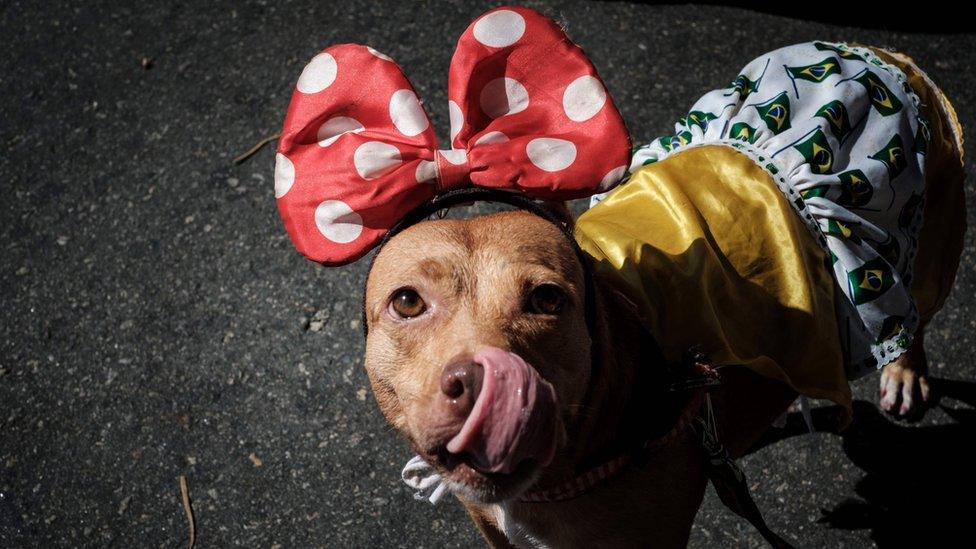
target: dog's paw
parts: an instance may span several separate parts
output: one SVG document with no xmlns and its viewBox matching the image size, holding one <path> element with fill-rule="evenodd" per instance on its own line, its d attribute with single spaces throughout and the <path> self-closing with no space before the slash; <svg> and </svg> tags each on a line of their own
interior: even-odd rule
<svg viewBox="0 0 976 549">
<path fill-rule="evenodd" d="M 922 412 L 930 397 L 930 388 L 927 378 L 927 363 L 924 352 L 918 352 L 913 349 L 901 355 L 894 361 L 886 365 L 883 369 L 880 381 L 880 406 L 884 411 L 901 416 L 912 416 Z"/>
</svg>

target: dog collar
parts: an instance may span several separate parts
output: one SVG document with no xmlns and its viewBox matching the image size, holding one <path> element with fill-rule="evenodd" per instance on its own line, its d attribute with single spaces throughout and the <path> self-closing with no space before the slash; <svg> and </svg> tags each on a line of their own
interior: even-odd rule
<svg viewBox="0 0 976 549">
<path fill-rule="evenodd" d="M 712 430 L 711 408 L 708 390 L 717 385 L 718 372 L 709 365 L 696 361 L 693 365 L 694 376 L 674 384 L 671 391 L 691 390 L 691 394 L 670 430 L 662 436 L 646 440 L 635 450 L 621 455 L 600 464 L 564 482 L 542 490 L 534 490 L 521 495 L 518 500 L 524 503 L 542 503 L 571 500 L 582 495 L 599 484 L 614 477 L 630 464 L 640 467 L 646 464 L 652 453 L 673 443 L 698 421 L 704 404 L 706 432 Z M 414 492 L 414 499 L 436 505 L 447 492 L 447 485 L 437 470 L 419 455 L 414 455 L 403 468 L 401 478 Z"/>
<path fill-rule="evenodd" d="M 652 453 L 670 444 L 682 436 L 698 417 L 706 396 L 704 387 L 696 390 L 685 405 L 675 424 L 669 432 L 661 437 L 648 440 L 635 452 L 620 455 L 552 488 L 527 492 L 519 497 L 519 501 L 530 503 L 543 503 L 570 500 L 582 495 L 597 485 L 617 475 L 627 466 L 632 464 L 643 467 Z"/>
<path fill-rule="evenodd" d="M 579 497 L 599 484 L 616 476 L 628 465 L 643 465 L 653 452 L 668 445 L 684 434 L 697 418 L 704 399 L 704 389 L 695 392 L 686 405 L 674 427 L 665 436 L 646 441 L 637 452 L 624 454 L 594 467 L 571 479 L 547 489 L 530 491 L 520 496 L 518 501 L 528 503 L 543 503 L 569 500 Z M 414 499 L 437 505 L 447 492 L 447 485 L 437 470 L 420 456 L 415 454 L 406 464 L 401 473 L 402 481 L 414 491 Z"/>
</svg>

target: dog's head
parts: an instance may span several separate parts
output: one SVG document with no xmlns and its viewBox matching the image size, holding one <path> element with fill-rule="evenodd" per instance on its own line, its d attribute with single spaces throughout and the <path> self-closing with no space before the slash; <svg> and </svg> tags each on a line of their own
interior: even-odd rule
<svg viewBox="0 0 976 549">
<path fill-rule="evenodd" d="M 586 323 L 584 270 L 570 241 L 549 220 L 518 210 L 465 220 L 430 220 L 414 225 L 391 239 L 377 255 L 366 284 L 365 307 L 367 326 L 366 367 L 378 404 L 389 421 L 407 437 L 417 452 L 440 471 L 452 489 L 470 500 L 488 502 L 512 498 L 528 488 L 565 443 L 567 426 L 578 412 L 589 381 L 592 344 Z"/>
</svg>

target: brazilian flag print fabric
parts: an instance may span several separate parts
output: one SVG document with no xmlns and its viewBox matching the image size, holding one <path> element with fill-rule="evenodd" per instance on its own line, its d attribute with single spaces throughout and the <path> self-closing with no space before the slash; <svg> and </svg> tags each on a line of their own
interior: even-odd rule
<svg viewBox="0 0 976 549">
<path fill-rule="evenodd" d="M 753 60 L 720 88 L 705 94 L 676 125 L 674 133 L 654 139 L 634 152 L 631 172 L 696 146 L 725 145 L 744 151 L 772 177 L 829 255 L 838 291 L 848 298 L 838 300 L 839 325 L 855 327 L 843 335 L 849 377 L 854 378 L 891 361 L 906 350 L 918 321 L 916 309 L 909 291 L 921 219 L 927 128 L 919 115 L 918 99 L 897 67 L 886 64 L 870 49 L 838 43 L 814 42 L 779 49 Z"/>
</svg>

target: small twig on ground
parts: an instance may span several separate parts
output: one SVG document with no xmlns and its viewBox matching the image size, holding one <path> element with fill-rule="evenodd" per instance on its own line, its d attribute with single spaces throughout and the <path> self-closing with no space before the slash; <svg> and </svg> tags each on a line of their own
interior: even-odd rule
<svg viewBox="0 0 976 549">
<path fill-rule="evenodd" d="M 255 154 L 262 148 L 269 143 L 279 138 L 281 134 L 277 133 L 273 135 L 265 138 L 256 143 L 251 149 L 233 159 L 233 164 L 238 165 L 246 161 Z"/>
<path fill-rule="evenodd" d="M 195 544 L 195 521 L 193 512 L 190 501 L 186 477 L 182 475 L 179 478 L 180 488 L 182 503 L 189 527 L 189 542 L 188 549 L 193 549 Z"/>
</svg>

